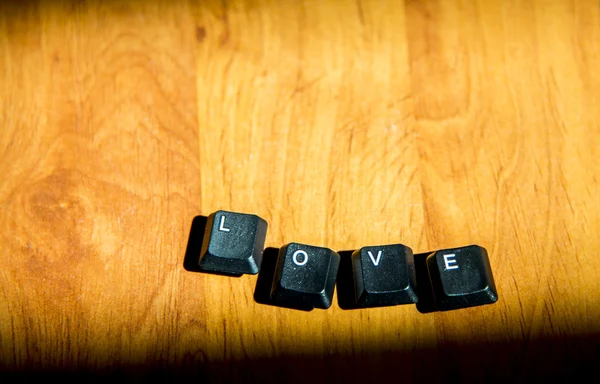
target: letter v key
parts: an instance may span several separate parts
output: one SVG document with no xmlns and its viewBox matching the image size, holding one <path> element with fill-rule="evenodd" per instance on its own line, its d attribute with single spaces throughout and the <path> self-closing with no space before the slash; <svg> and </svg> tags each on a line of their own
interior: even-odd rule
<svg viewBox="0 0 600 384">
<path fill-rule="evenodd" d="M 368 251 L 368 254 L 371 260 L 375 266 L 378 266 L 381 260 L 382 255 L 382 251 L 380 249 L 377 254 L 377 256 L 375 259 L 371 251 Z"/>
</svg>

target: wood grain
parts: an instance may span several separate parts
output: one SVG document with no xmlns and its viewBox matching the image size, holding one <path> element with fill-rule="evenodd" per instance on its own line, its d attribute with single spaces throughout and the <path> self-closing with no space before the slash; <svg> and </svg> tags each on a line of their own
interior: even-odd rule
<svg viewBox="0 0 600 384">
<path fill-rule="evenodd" d="M 600 4 L 596 1 L 366 1 L 132 1 L 4 2 L 0 9 L 0 369 L 5 373 L 48 372 L 131 378 L 171 377 L 231 381 L 369 380 L 390 376 L 409 381 L 515 381 L 572 378 L 591 370 L 600 356 L 600 240 L 599 160 L 600 132 Z M 330 310 L 298 311 L 258 304 L 253 299 L 256 276 L 233 278 L 189 272 L 182 267 L 192 219 L 220 209 L 256 213 L 268 221 L 267 247 L 277 247 L 293 241 L 350 251 L 365 245 L 403 243 L 421 252 L 476 243 L 488 249 L 500 300 L 493 305 L 440 313 L 420 314 L 413 305 L 345 311 L 335 302 Z"/>
</svg>

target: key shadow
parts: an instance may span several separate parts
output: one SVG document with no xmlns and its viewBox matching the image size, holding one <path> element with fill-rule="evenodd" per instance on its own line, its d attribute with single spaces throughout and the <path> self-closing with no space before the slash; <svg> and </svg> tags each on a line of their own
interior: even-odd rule
<svg viewBox="0 0 600 384">
<path fill-rule="evenodd" d="M 289 303 L 277 302 L 271 299 L 270 294 L 276 268 L 277 260 L 279 252 L 279 248 L 269 247 L 264 250 L 262 262 L 260 271 L 258 275 L 257 281 L 254 294 L 254 299 L 257 303 L 279 307 L 283 308 L 299 310 L 308 312 L 313 310 L 313 308 L 294 303 Z"/>
<path fill-rule="evenodd" d="M 241 277 L 243 274 L 233 274 L 202 270 L 198 265 L 205 231 L 207 223 L 208 217 L 199 215 L 195 217 L 192 221 L 191 227 L 183 263 L 183 266 L 186 271 L 193 272 L 197 272 L 215 275 L 231 277 Z"/>
<path fill-rule="evenodd" d="M 355 295 L 354 281 L 352 267 L 352 256 L 353 250 L 348 250 L 346 251 L 339 251 L 340 259 L 340 263 L 336 285 L 338 304 L 340 308 L 345 310 L 360 309 L 356 302 Z"/>
<path fill-rule="evenodd" d="M 429 255 L 434 252 L 426 252 L 422 253 L 414 254 L 414 258 L 417 288 L 418 302 L 416 303 L 416 307 L 419 312 L 425 314 L 438 311 L 436 310 L 433 290 L 427 269 L 426 260 Z"/>
</svg>

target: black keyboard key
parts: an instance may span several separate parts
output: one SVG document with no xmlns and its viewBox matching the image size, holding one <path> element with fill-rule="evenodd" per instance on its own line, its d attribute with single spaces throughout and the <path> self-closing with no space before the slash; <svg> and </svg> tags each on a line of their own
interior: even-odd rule
<svg viewBox="0 0 600 384">
<path fill-rule="evenodd" d="M 497 293 L 492 274 L 487 252 L 485 248 L 475 245 L 437 251 L 427 257 L 427 267 L 433 290 L 436 310 L 450 310 L 493 303 L 497 301 Z"/>
<path fill-rule="evenodd" d="M 412 249 L 401 244 L 396 245 L 374 246 L 364 247 L 354 252 L 352 256 L 352 264 L 357 307 L 366 307 L 389 306 L 401 304 L 412 304 L 418 301 L 416 293 L 416 283 L 413 254 Z"/>
<path fill-rule="evenodd" d="M 267 222 L 256 215 L 237 213 L 226 211 L 217 211 L 208 217 L 200 258 L 198 266 L 202 270 L 230 274 L 256 274 L 260 269 L 267 228 Z"/>
<path fill-rule="evenodd" d="M 331 306 L 334 288 L 340 261 L 340 256 L 335 252 L 327 248 L 306 245 L 295 243 L 290 243 L 280 249 L 271 291 L 271 299 L 284 305 L 301 308 L 321 308 L 326 309 Z"/>
</svg>

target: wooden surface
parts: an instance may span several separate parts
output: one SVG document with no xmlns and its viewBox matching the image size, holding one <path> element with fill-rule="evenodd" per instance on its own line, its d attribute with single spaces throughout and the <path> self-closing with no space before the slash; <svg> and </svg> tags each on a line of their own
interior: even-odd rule
<svg viewBox="0 0 600 384">
<path fill-rule="evenodd" d="M 151 1 L 3 2 L 0 8 L 0 365 L 3 373 L 35 372 L 129 375 L 145 378 L 161 374 L 183 378 L 274 381 L 393 378 L 410 381 L 486 380 L 492 381 L 571 377 L 592 368 L 600 357 L 600 198 L 600 5 L 599 1 L 408 1 Z M 335 302 L 330 309 L 304 312 L 258 304 L 252 299 L 257 276 L 234 278 L 188 272 L 182 266 L 193 218 L 219 209 L 256 213 L 268 221 L 267 247 L 278 247 L 292 240 L 346 251 L 367 245 L 402 243 L 419 252 L 477 243 L 488 249 L 500 299 L 495 305 L 424 315 L 413 306 L 346 311 Z"/>
</svg>

